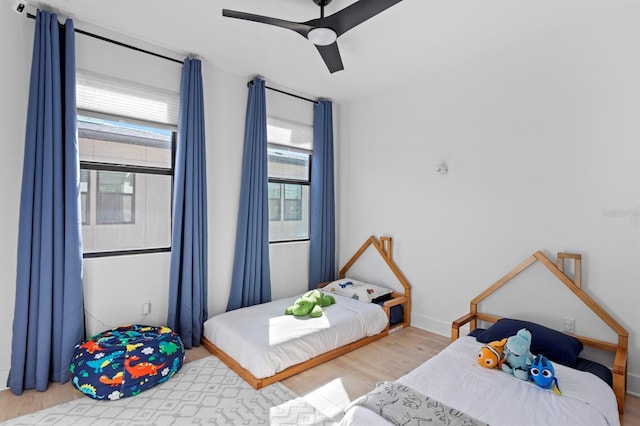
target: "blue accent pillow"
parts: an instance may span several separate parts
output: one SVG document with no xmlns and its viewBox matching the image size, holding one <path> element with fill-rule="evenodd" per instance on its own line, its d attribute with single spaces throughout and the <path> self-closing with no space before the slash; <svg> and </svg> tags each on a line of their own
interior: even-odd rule
<svg viewBox="0 0 640 426">
<path fill-rule="evenodd" d="M 502 318 L 486 330 L 477 333 L 476 340 L 482 343 L 487 343 L 515 335 L 517 331 L 523 328 L 530 329 L 532 336 L 532 340 L 530 350 L 534 355 L 541 354 L 551 360 L 566 366 L 572 367 L 575 365 L 579 355 L 583 348 L 583 344 L 576 338 L 563 333 L 532 322 L 506 318 Z"/>
</svg>

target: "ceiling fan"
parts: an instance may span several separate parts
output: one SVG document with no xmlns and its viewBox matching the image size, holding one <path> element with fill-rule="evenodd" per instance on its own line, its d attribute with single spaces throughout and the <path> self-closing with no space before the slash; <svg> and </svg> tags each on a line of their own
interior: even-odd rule
<svg viewBox="0 0 640 426">
<path fill-rule="evenodd" d="M 324 17 L 324 7 L 330 4 L 332 0 L 313 0 L 314 3 L 320 7 L 320 18 L 314 19 L 304 22 L 294 22 L 260 15 L 225 9 L 221 10 L 224 17 L 228 17 L 253 21 L 276 26 L 292 30 L 306 38 L 314 44 L 331 73 L 344 69 L 336 39 L 351 29 L 401 1 L 402 0 L 360 0 L 341 10 L 329 16 Z"/>
</svg>

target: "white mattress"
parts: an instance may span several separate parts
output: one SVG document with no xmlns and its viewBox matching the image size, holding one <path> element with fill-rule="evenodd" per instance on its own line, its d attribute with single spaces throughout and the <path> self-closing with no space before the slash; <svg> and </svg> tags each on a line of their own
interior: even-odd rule
<svg viewBox="0 0 640 426">
<path fill-rule="evenodd" d="M 295 301 L 297 296 L 227 312 L 208 319 L 204 324 L 204 336 L 249 371 L 257 378 L 269 377 L 291 366 L 365 337 L 377 334 L 385 329 L 388 319 L 382 308 L 377 304 L 361 302 L 335 294 L 336 304 L 323 308 L 324 314 L 318 318 L 303 317 L 299 318 L 284 314 L 285 309 Z"/>
<path fill-rule="evenodd" d="M 397 381 L 452 407 L 462 411 L 480 421 L 496 426 L 581 425 L 619 425 L 616 398 L 611 388 L 601 379 L 590 373 L 579 371 L 554 363 L 555 373 L 563 395 L 559 396 L 532 383 L 522 381 L 497 369 L 488 369 L 477 365 L 476 357 L 481 345 L 474 338 L 465 336 L 455 341 L 440 353 Z M 369 425 L 391 424 L 371 411 L 358 405 L 348 409 L 341 425 Z"/>
</svg>

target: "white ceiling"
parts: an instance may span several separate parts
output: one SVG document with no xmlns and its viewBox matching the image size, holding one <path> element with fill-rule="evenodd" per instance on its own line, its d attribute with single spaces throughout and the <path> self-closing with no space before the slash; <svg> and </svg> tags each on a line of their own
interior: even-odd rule
<svg viewBox="0 0 640 426">
<path fill-rule="evenodd" d="M 27 0 L 33 5 L 38 5 L 74 19 L 77 28 L 82 28 L 82 23 L 100 27 L 177 52 L 178 58 L 182 55 L 195 55 L 219 68 L 248 77 L 261 74 L 269 84 L 305 95 L 326 97 L 342 103 L 409 81 L 413 81 L 473 63 L 478 57 L 499 54 L 529 43 L 559 28 L 570 26 L 573 19 L 582 19 L 586 5 L 614 0 L 463 0 L 404 0 L 342 35 L 338 42 L 345 70 L 330 74 L 317 51 L 309 41 L 292 31 L 264 24 L 222 17 L 223 8 L 264 15 L 300 22 L 319 17 L 319 7 L 309 0 L 43 0 L 38 3 Z M 329 15 L 351 4 L 354 0 L 333 0 L 324 13 Z"/>
</svg>

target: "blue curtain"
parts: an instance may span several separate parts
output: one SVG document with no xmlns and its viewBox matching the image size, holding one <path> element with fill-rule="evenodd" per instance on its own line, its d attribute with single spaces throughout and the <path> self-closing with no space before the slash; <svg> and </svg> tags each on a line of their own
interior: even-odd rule
<svg viewBox="0 0 640 426">
<path fill-rule="evenodd" d="M 250 84 L 247 104 L 241 186 L 231 290 L 227 310 L 263 303 L 271 301 L 269 254 L 267 144 L 265 81 L 255 77 Z"/>
<path fill-rule="evenodd" d="M 335 260 L 335 210 L 334 187 L 333 140 L 332 103 L 327 100 L 320 100 L 314 107 L 313 153 L 312 158 L 310 197 L 311 208 L 310 223 L 310 251 L 309 274 L 309 289 L 316 288 L 319 283 L 334 280 L 336 275 Z"/>
<path fill-rule="evenodd" d="M 27 389 L 46 390 L 49 381 L 65 382 L 69 380 L 68 368 L 74 348 L 84 337 L 84 327 L 78 147 L 76 133 L 75 78 L 75 51 L 73 22 L 68 19 L 60 32 L 56 14 L 38 10 L 36 18 L 27 119 L 19 220 L 15 309 L 12 340 L 11 367 L 7 385 L 17 396 Z"/>
<path fill-rule="evenodd" d="M 207 193 L 206 178 L 205 129 L 201 60 L 185 58 L 182 72 L 177 145 L 175 162 L 172 243 L 170 272 L 168 326 L 179 334 L 186 348 L 200 345 L 203 325 L 208 315 L 207 299 L 208 269 Z"/>
</svg>

